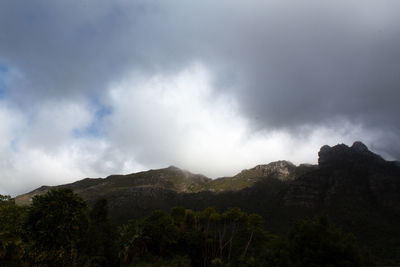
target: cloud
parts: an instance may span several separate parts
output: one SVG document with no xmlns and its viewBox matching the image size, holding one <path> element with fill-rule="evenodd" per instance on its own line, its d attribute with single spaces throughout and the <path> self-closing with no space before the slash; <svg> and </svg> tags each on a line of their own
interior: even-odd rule
<svg viewBox="0 0 400 267">
<path fill-rule="evenodd" d="M 344 1 L 324 2 L 311 0 L 301 1 L 211 1 L 189 2 L 181 0 L 157 1 L 96 0 L 74 1 L 0 1 L 0 116 L 0 157 L 3 167 L 1 184 L 3 192 L 16 192 L 21 184 L 39 185 L 43 182 L 74 180 L 84 176 L 102 175 L 174 164 L 213 176 L 226 175 L 233 170 L 277 159 L 314 162 L 319 145 L 354 141 L 360 139 L 389 158 L 400 158 L 399 94 L 400 44 L 400 1 Z M 16 181 L 13 186 L 6 179 Z"/>
<path fill-rule="evenodd" d="M 23 4 L 13 1 L 2 1 L 2 34 L 0 49 L 3 60 L 22 72 L 27 82 L 13 90 L 13 94 L 22 94 L 22 99 L 72 96 L 76 94 L 103 94 L 107 89 L 109 84 L 134 70 L 141 75 L 151 76 L 155 73 L 175 73 L 199 60 L 212 70 L 216 86 L 224 93 L 231 89 L 230 83 L 241 85 L 228 92 L 237 98 L 243 111 L 261 127 L 290 127 L 307 123 L 323 123 L 328 117 L 341 116 L 378 127 L 388 123 L 400 123 L 393 114 L 399 111 L 396 99 L 399 80 L 398 70 L 400 37 L 398 27 L 398 2 L 384 1 L 378 5 L 373 1 L 363 1 L 362 6 L 356 1 L 336 1 L 332 4 L 315 1 L 292 2 L 268 1 L 261 3 L 257 1 L 230 1 L 191 3 L 180 1 L 61 1 L 53 2 L 37 1 Z"/>
<path fill-rule="evenodd" d="M 106 123 L 108 140 L 111 146 L 120 149 L 119 153 L 126 155 L 122 158 L 134 158 L 143 165 L 155 168 L 172 164 L 184 167 L 196 172 L 201 172 L 213 178 L 226 175 L 233 175 L 242 169 L 262 163 L 285 159 L 290 160 L 298 164 L 306 162 L 316 163 L 318 149 L 325 144 L 350 143 L 361 138 L 369 145 L 378 139 L 378 135 L 366 135 L 363 126 L 351 124 L 347 120 L 337 119 L 326 125 L 320 126 L 303 126 L 299 134 L 294 135 L 289 131 L 280 129 L 253 131 L 250 119 L 239 113 L 238 102 L 229 95 L 220 95 L 216 97 L 209 72 L 200 64 L 196 64 L 175 75 L 156 75 L 150 79 L 142 80 L 133 78 L 124 80 L 114 85 L 110 91 L 110 101 L 115 110 Z"/>
</svg>

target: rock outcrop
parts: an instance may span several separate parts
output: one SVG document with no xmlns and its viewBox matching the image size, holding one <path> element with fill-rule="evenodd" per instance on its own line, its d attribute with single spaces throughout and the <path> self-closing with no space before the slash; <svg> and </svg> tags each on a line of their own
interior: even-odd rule
<svg viewBox="0 0 400 267">
<path fill-rule="evenodd" d="M 284 201 L 286 205 L 299 206 L 310 208 L 320 208 L 328 206 L 346 206 L 351 205 L 378 206 L 400 211 L 400 208 L 395 205 L 395 203 L 400 204 L 400 169 L 395 162 L 386 161 L 376 154 L 372 152 L 361 142 L 356 142 L 350 147 L 342 144 L 331 147 L 327 146 L 323 146 L 319 152 L 318 169 L 308 173 L 295 180 L 290 186 L 284 197 Z"/>
<path fill-rule="evenodd" d="M 322 168 L 330 167 L 337 168 L 346 165 L 357 164 L 361 163 L 370 164 L 384 163 L 384 160 L 378 155 L 372 152 L 361 142 L 357 141 L 350 147 L 344 144 L 340 144 L 332 147 L 326 145 L 321 148 L 318 154 L 319 157 L 318 162 L 319 167 Z"/>
<path fill-rule="evenodd" d="M 263 165 L 257 165 L 253 170 L 259 173 L 261 177 L 272 176 L 280 180 L 285 181 L 293 180 L 295 177 L 296 165 L 288 161 L 277 161 L 269 164 Z"/>
</svg>

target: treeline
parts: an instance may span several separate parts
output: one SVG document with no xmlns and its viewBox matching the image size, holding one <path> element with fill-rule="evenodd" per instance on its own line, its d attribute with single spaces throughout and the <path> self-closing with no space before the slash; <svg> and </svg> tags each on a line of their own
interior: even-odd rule
<svg viewBox="0 0 400 267">
<path fill-rule="evenodd" d="M 142 220 L 130 222 L 117 228 L 108 217 L 106 200 L 100 199 L 90 209 L 83 199 L 68 189 L 51 190 L 46 194 L 33 197 L 31 207 L 17 206 L 9 196 L 0 196 L 0 266 L 7 266 L 358 266 L 371 265 L 369 258 L 362 254 L 353 236 L 342 232 L 327 221 L 326 217 L 320 217 L 296 223 L 286 237 L 281 237 L 268 233 L 263 227 L 262 218 L 256 214 L 248 214 L 237 208 L 231 208 L 221 213 L 211 207 L 201 211 L 194 211 L 178 207 L 172 209 L 168 212 L 158 210 Z"/>
</svg>

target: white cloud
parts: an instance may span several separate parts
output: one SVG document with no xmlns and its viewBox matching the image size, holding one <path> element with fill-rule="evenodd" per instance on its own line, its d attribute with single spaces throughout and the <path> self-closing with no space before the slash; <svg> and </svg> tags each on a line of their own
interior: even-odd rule
<svg viewBox="0 0 400 267">
<path fill-rule="evenodd" d="M 93 119 L 91 111 L 85 102 L 57 101 L 53 101 L 51 102 L 42 102 L 40 106 L 38 106 L 34 113 L 29 115 L 28 131 L 26 134 L 24 141 L 26 146 L 35 147 L 45 150 L 48 149 L 58 149 L 56 148 L 64 144 L 64 142 L 73 138 L 73 130 L 80 129 L 88 127 Z"/>
<path fill-rule="evenodd" d="M 62 101 L 60 102 L 44 103 L 30 114 L 22 114 L 0 102 L 0 166 L 1 170 L 0 181 L 0 194 L 14 194 L 24 193 L 42 185 L 54 185 L 71 182 L 87 177 L 102 177 L 114 173 L 120 173 L 129 167 L 130 171 L 136 171 L 142 168 L 131 159 L 122 159 L 102 138 L 78 137 L 74 136 L 74 130 L 84 128 L 94 120 L 94 111 L 83 102 L 70 102 Z"/>
<path fill-rule="evenodd" d="M 119 149 L 126 157 L 135 159 L 144 166 L 158 168 L 172 164 L 214 177 L 229 175 L 257 164 L 283 159 L 290 160 L 296 163 L 317 163 L 317 151 L 323 144 L 350 143 L 361 138 L 368 144 L 372 140 L 361 126 L 352 124 L 344 119 L 335 120 L 327 126 L 316 126 L 304 127 L 298 130 L 305 133 L 293 135 L 292 131 L 265 129 L 256 132 L 251 128 L 250 123 L 244 116 L 240 114 L 236 102 L 228 95 L 218 94 L 210 81 L 210 74 L 203 64 L 195 64 L 175 75 L 156 75 L 147 81 L 133 78 L 124 80 L 112 86 L 110 98 L 114 111 L 108 122 L 108 130 L 110 145 Z"/>
</svg>

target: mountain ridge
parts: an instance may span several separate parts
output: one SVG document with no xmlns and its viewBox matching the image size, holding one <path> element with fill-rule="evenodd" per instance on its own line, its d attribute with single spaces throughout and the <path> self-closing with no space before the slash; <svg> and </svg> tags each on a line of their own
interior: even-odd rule
<svg viewBox="0 0 400 267">
<path fill-rule="evenodd" d="M 219 193 L 231 191 L 238 191 L 252 187 L 266 179 L 277 179 L 285 183 L 293 184 L 291 191 L 285 195 L 286 203 L 290 203 L 291 193 L 294 199 L 300 198 L 295 194 L 296 188 L 300 187 L 303 180 L 312 179 L 316 184 L 320 180 L 311 178 L 313 175 L 306 177 L 299 181 L 294 181 L 310 172 L 320 176 L 324 176 L 326 171 L 337 168 L 343 168 L 350 166 L 368 169 L 368 163 L 374 162 L 374 166 L 385 166 L 392 165 L 392 169 L 400 166 L 398 162 L 392 161 L 386 161 L 380 156 L 370 151 L 363 143 L 356 141 L 350 147 L 344 144 L 339 144 L 332 147 L 327 145 L 322 146 L 318 154 L 318 165 L 306 164 L 301 164 L 297 166 L 289 161 L 283 160 L 276 161 L 265 164 L 260 164 L 249 169 L 245 169 L 233 176 L 211 179 L 201 174 L 194 174 L 186 170 L 173 166 L 160 169 L 152 169 L 145 171 L 123 175 L 117 174 L 110 175 L 104 178 L 87 178 L 71 183 L 55 186 L 42 186 L 27 193 L 16 197 L 16 203 L 21 204 L 28 204 L 31 199 L 34 195 L 46 193 L 49 189 L 64 188 L 70 188 L 87 200 L 98 197 L 104 197 L 104 193 L 110 191 L 127 190 L 133 188 L 155 188 L 173 191 L 177 193 L 189 193 L 210 192 Z M 309 191 L 309 195 L 314 194 Z M 304 200 L 307 197 L 303 195 Z"/>
<path fill-rule="evenodd" d="M 104 187 L 116 187 L 120 188 L 127 187 L 156 187 L 174 191 L 181 193 L 195 193 L 203 191 L 219 192 L 232 191 L 237 191 L 252 186 L 264 178 L 269 177 L 273 177 L 285 181 L 289 181 L 294 179 L 298 173 L 302 173 L 309 169 L 316 168 L 316 165 L 306 164 L 295 165 L 288 161 L 280 160 L 265 164 L 260 164 L 248 169 L 244 169 L 237 174 L 231 177 L 222 177 L 214 179 L 209 178 L 201 174 L 194 174 L 188 171 L 172 165 L 166 168 L 148 170 L 124 175 L 120 174 L 113 174 L 103 178 L 85 178 L 71 183 L 54 186 L 48 186 L 44 185 L 27 193 L 17 196 L 15 199 L 17 204 L 28 204 L 33 196 L 39 194 L 43 194 L 52 189 L 63 188 L 70 188 L 79 194 L 88 195 L 83 191 L 94 190 L 95 186 Z"/>
</svg>

